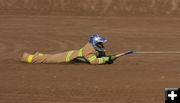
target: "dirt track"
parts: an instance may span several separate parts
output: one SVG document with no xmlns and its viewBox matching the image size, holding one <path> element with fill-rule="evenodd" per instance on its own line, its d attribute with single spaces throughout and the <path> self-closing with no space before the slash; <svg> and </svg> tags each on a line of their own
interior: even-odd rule
<svg viewBox="0 0 180 103">
<path fill-rule="evenodd" d="M 0 14 L 17 14 L 38 15 L 44 15 L 48 14 L 52 15 L 81 16 L 139 16 L 137 17 L 148 16 L 152 17 L 155 16 L 180 16 L 180 0 L 0 0 Z"/>
<path fill-rule="evenodd" d="M 19 59 L 23 52 L 26 51 L 32 53 L 35 49 L 43 53 L 53 53 L 60 52 L 72 49 L 78 49 L 88 41 L 88 37 L 93 33 L 101 33 L 109 40 L 106 46 L 109 54 L 113 54 L 129 50 L 135 50 L 139 51 L 144 50 L 160 50 L 164 51 L 173 50 L 180 50 L 179 44 L 180 38 L 179 32 L 180 24 L 180 20 L 176 18 L 121 18 L 81 17 L 36 16 L 14 16 L 0 16 L 0 52 L 1 56 L 0 61 L 0 102 L 3 103 L 71 103 L 83 102 L 90 103 L 94 102 L 111 103 L 164 103 L 164 87 L 180 87 L 180 74 L 179 69 L 180 55 L 176 54 L 135 54 L 119 58 L 113 65 L 101 65 L 73 64 L 43 64 L 37 65 L 19 63 Z"/>
<path fill-rule="evenodd" d="M 179 40 L 180 42 L 180 33 L 179 4 L 179 0 L 75 0 L 0 0 L 0 56 L 0 103 L 85 103 L 140 103 L 164 103 L 164 88 L 180 87 L 180 74 L 179 70 L 180 54 L 135 54 L 122 57 L 115 61 L 114 65 L 103 65 L 73 64 L 26 64 L 19 62 L 21 55 L 25 52 L 33 53 L 36 50 L 45 53 L 54 53 L 61 52 L 73 49 L 79 49 L 87 43 L 90 35 L 94 33 L 99 33 L 104 35 L 108 40 L 106 47 L 108 54 L 114 54 L 130 50 L 143 51 L 180 51 Z M 135 16 L 141 18 L 126 18 L 121 16 Z M 98 17 L 100 16 L 108 16 L 106 17 Z M 145 18 L 145 16 L 149 16 L 149 18 Z M 167 18 L 159 18 L 165 16 Z"/>
</svg>

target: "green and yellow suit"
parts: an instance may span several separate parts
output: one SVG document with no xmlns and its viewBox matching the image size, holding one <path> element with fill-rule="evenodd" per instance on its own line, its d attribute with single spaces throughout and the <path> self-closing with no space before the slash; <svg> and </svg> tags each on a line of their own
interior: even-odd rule
<svg viewBox="0 0 180 103">
<path fill-rule="evenodd" d="M 21 59 L 22 62 L 31 63 L 57 63 L 70 62 L 77 58 L 82 57 L 80 58 L 85 58 L 88 63 L 93 64 L 104 64 L 109 61 L 109 57 L 105 56 L 106 57 L 98 57 L 100 53 L 94 49 L 92 45 L 89 43 L 87 43 L 84 47 L 79 50 L 73 50 L 66 52 L 59 53 L 55 54 L 46 54 L 38 53 L 38 52 L 34 54 L 32 54 L 24 53 Z"/>
</svg>

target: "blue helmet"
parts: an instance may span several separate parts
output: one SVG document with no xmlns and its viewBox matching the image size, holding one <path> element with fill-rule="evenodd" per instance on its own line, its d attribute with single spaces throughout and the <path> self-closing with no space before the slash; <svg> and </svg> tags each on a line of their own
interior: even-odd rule
<svg viewBox="0 0 180 103">
<path fill-rule="evenodd" d="M 104 43 L 108 41 L 103 37 L 100 35 L 95 34 L 97 35 L 92 35 L 90 38 L 90 42 L 89 40 L 90 43 L 96 50 L 100 52 L 104 52 L 105 50 L 103 44 L 102 47 L 98 46 L 99 43 Z"/>
</svg>

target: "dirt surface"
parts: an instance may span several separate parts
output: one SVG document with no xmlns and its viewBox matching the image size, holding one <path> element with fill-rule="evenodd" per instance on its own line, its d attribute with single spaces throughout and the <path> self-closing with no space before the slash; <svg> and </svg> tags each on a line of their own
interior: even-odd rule
<svg viewBox="0 0 180 103">
<path fill-rule="evenodd" d="M 136 16 L 140 17 L 145 16 L 152 16 L 150 17 L 157 16 L 168 16 L 175 17 L 180 16 L 180 0 L 0 0 L 0 14 L 18 14 L 39 15 L 45 15 L 49 14 L 53 15 L 57 15 L 82 16 Z"/>
<path fill-rule="evenodd" d="M 179 54 L 136 54 L 125 56 L 120 58 L 112 65 L 103 65 L 73 64 L 25 64 L 18 61 L 24 51 L 31 53 L 36 50 L 45 53 L 55 53 L 73 49 L 78 49 L 88 42 L 89 36 L 94 33 L 99 33 L 105 36 L 108 40 L 105 46 L 106 46 L 108 54 L 114 54 L 128 50 L 145 51 L 161 50 L 164 51 L 174 50 L 179 51 L 180 49 L 179 43 L 180 39 L 180 19 L 176 18 L 119 18 L 113 17 L 109 18 L 95 17 L 77 17 L 47 16 L 11 16 L 9 15 L 5 16 L 0 16 L 0 55 L 1 53 L 0 62 L 0 102 L 3 103 L 93 103 L 164 103 L 164 87 L 180 87 L 180 72 L 179 68 L 180 56 Z"/>
</svg>

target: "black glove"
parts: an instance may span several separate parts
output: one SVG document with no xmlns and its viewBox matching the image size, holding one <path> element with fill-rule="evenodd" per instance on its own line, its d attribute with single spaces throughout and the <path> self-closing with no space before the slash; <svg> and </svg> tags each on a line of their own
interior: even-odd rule
<svg viewBox="0 0 180 103">
<path fill-rule="evenodd" d="M 99 55 L 97 56 L 98 58 L 102 57 L 106 57 L 106 53 L 104 52 L 99 52 Z"/>
<path fill-rule="evenodd" d="M 113 64 L 113 61 L 118 58 L 115 56 L 108 56 L 108 61 L 107 59 L 106 64 Z"/>
</svg>

